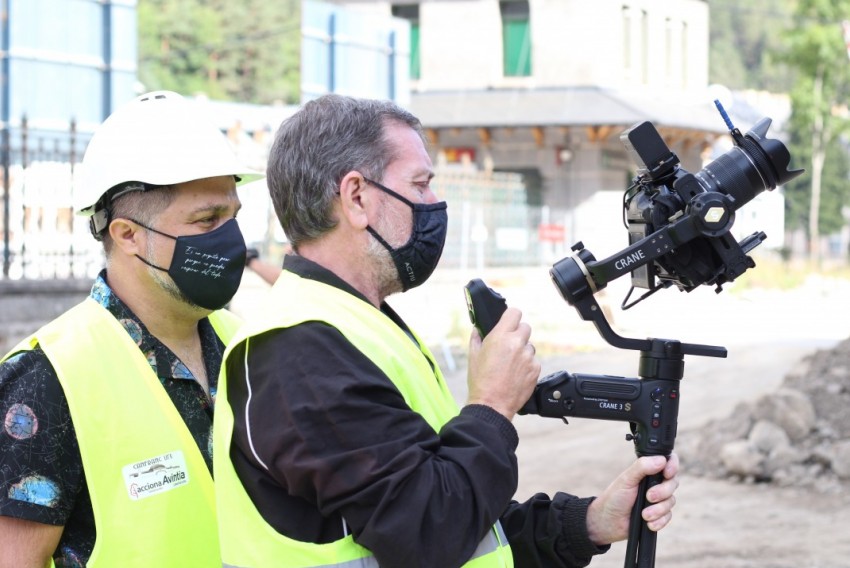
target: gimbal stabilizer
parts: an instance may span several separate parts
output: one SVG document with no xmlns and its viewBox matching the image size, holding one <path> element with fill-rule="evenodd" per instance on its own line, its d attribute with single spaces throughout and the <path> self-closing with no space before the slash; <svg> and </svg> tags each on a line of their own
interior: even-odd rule
<svg viewBox="0 0 850 568">
<path fill-rule="evenodd" d="M 564 298 L 578 310 L 582 318 L 593 322 L 604 339 L 614 347 L 640 350 L 639 379 L 604 375 L 575 374 L 559 371 L 542 378 L 538 383 L 532 396 L 518 413 L 558 418 L 574 417 L 628 422 L 632 429 L 626 440 L 633 441 L 637 456 L 658 455 L 669 456 L 673 450 L 676 436 L 679 405 L 679 384 L 683 376 L 685 354 L 726 357 L 726 349 L 714 346 L 687 344 L 674 340 L 658 339 L 641 340 L 621 337 L 612 330 L 589 288 L 577 261 L 570 266 L 561 261 L 550 272 L 559 287 L 566 285 Z M 648 529 L 641 516 L 647 490 L 663 480 L 660 474 L 643 479 L 632 512 L 626 555 L 626 568 L 650 568 L 654 566 L 656 533 Z M 466 285 L 467 301 L 471 319 L 483 336 L 495 325 L 505 308 L 505 301 L 477 278 Z"/>
<path fill-rule="evenodd" d="M 621 337 L 613 331 L 593 295 L 613 280 L 631 272 L 632 286 L 650 290 L 645 296 L 673 285 L 687 292 L 702 284 L 715 285 L 717 291 L 755 265 L 747 253 L 766 238 L 760 231 L 738 242 L 730 234 L 736 210 L 766 189 L 771 190 L 801 174 L 804 170 L 789 170 L 790 155 L 782 142 L 766 137 L 771 119 L 762 119 L 744 136 L 734 127 L 718 101 L 714 102 L 729 127 L 734 147 L 694 175 L 678 167 L 679 160 L 649 122 L 640 123 L 620 135 L 625 147 L 639 165 L 638 174 L 623 200 L 630 244 L 625 249 L 599 262 L 580 242 L 572 247 L 574 254 L 555 263 L 549 273 L 561 296 L 578 311 L 582 319 L 593 322 L 601 336 L 613 347 L 640 351 L 638 378 L 577 374 L 560 371 L 542 378 L 520 413 L 559 418 L 575 417 L 629 422 L 632 431 L 626 438 L 633 442 L 637 456 L 663 455 L 669 457 L 674 448 L 677 431 L 680 389 L 685 355 L 727 357 L 724 347 L 683 343 L 667 339 L 637 339 Z M 648 488 L 663 481 L 660 474 L 643 479 L 632 513 L 624 568 L 654 568 L 656 533 L 648 529 L 641 516 Z M 470 318 L 483 337 L 493 328 L 506 307 L 504 299 L 476 278 L 465 287 Z"/>
<path fill-rule="evenodd" d="M 579 313 L 584 320 L 592 321 L 603 338 L 614 347 L 640 351 L 638 378 L 632 378 L 601 375 L 575 374 L 559 371 L 541 379 L 531 398 L 519 412 L 547 417 L 576 417 L 629 422 L 631 430 L 626 439 L 633 441 L 637 456 L 662 455 L 669 457 L 674 448 L 679 410 L 680 382 L 683 377 L 685 354 L 726 358 L 727 352 L 724 347 L 683 343 L 676 340 L 651 338 L 643 340 L 621 337 L 612 330 L 594 297 L 582 268 L 584 261 L 592 262 L 592 256 L 580 244 L 574 247 L 578 255 L 555 264 L 550 273 L 563 296 Z M 632 512 L 626 553 L 625 568 L 653 568 L 655 559 L 656 533 L 648 529 L 641 516 L 647 490 L 662 481 L 662 475 L 646 477 L 641 483 Z"/>
</svg>

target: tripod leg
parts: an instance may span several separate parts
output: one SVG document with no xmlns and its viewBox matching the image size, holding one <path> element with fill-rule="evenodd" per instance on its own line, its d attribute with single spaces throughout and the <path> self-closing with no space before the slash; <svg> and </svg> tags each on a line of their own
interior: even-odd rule
<svg viewBox="0 0 850 568">
<path fill-rule="evenodd" d="M 654 568 L 657 542 L 657 533 L 649 529 L 640 514 L 646 505 L 646 494 L 649 488 L 661 483 L 663 479 L 663 474 L 656 474 L 644 478 L 639 485 L 637 497 L 631 513 L 627 546 L 625 568 Z"/>
<path fill-rule="evenodd" d="M 644 478 L 640 483 L 637 497 L 632 509 L 631 514 L 624 568 L 636 568 L 638 565 L 638 554 L 639 548 L 642 538 L 642 530 L 644 522 L 641 516 L 641 512 L 645 506 L 646 499 L 645 498 L 647 487 L 648 479 Z"/>
</svg>

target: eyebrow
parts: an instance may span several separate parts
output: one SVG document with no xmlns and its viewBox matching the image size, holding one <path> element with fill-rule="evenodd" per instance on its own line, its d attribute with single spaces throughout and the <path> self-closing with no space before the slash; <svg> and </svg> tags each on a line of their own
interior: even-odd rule
<svg viewBox="0 0 850 568">
<path fill-rule="evenodd" d="M 189 216 L 194 216 L 200 214 L 216 214 L 220 215 L 230 212 L 230 206 L 219 204 L 207 204 L 205 205 L 201 205 L 189 211 Z M 242 204 L 239 202 L 234 213 L 238 213 L 242 208 Z"/>
<path fill-rule="evenodd" d="M 427 175 L 427 180 L 429 181 L 433 179 L 436 175 L 433 170 L 427 170 L 423 169 L 415 172 L 411 175 L 411 179 L 415 179 L 423 175 Z"/>
</svg>

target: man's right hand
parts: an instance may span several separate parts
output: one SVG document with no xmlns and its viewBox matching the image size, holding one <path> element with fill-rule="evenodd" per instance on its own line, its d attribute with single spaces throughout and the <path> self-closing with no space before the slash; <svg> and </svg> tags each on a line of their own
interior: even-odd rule
<svg viewBox="0 0 850 568">
<path fill-rule="evenodd" d="M 536 357 L 535 347 L 529 342 L 531 327 L 521 321 L 522 314 L 517 308 L 508 308 L 491 332 L 482 340 L 477 330 L 473 329 L 470 340 L 468 374 L 468 397 L 467 404 L 483 404 L 491 407 L 510 420 L 531 396 L 541 371 L 541 366 Z"/>
</svg>

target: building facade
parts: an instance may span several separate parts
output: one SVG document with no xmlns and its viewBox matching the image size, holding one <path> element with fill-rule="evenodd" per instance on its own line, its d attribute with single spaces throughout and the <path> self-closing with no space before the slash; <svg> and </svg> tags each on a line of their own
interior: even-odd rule
<svg viewBox="0 0 850 568">
<path fill-rule="evenodd" d="M 340 0 L 336 3 L 357 10 L 390 13 L 411 23 L 411 109 L 425 125 L 435 162 L 444 166 L 472 164 L 481 171 L 511 171 L 523 174 L 528 205 L 549 208 L 568 241 L 595 238 L 616 233 L 614 246 L 622 246 L 621 197 L 637 169 L 619 139 L 621 132 L 642 121 L 651 121 L 688 171 L 700 170 L 713 142 L 727 130 L 712 102 L 708 87 L 709 7 L 704 0 L 653 1 L 649 0 L 446 0 Z"/>
</svg>

